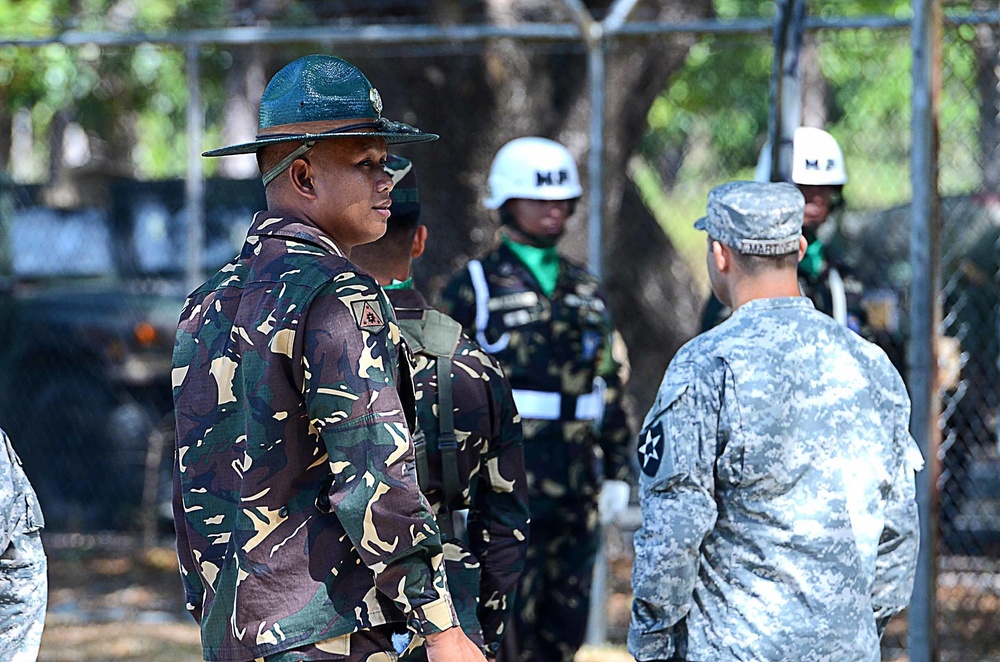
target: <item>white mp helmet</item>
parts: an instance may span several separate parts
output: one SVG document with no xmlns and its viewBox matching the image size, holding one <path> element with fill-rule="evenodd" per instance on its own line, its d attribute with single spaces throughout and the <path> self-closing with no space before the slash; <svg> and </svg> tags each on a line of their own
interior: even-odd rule
<svg viewBox="0 0 1000 662">
<path fill-rule="evenodd" d="M 793 184 L 823 186 L 841 186 L 847 183 L 847 178 L 842 151 L 835 138 L 829 133 L 821 129 L 810 127 L 800 127 L 795 130 L 793 137 L 793 160 L 791 178 Z M 771 151 L 769 141 L 762 150 L 755 171 L 755 181 L 769 181 L 771 165 Z"/>
<path fill-rule="evenodd" d="M 507 200 L 517 198 L 539 200 L 566 200 L 579 198 L 583 193 L 575 161 L 566 147 L 555 141 L 539 137 L 523 137 L 512 140 L 500 148 L 493 160 L 488 179 L 489 194 L 484 203 L 487 208 L 492 210 L 499 209 Z"/>
</svg>

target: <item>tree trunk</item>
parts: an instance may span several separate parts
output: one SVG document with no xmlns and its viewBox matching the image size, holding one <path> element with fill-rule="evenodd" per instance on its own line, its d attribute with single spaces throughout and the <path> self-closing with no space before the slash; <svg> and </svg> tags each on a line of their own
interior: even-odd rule
<svg viewBox="0 0 1000 662">
<path fill-rule="evenodd" d="M 828 120 L 828 84 L 820 69 L 818 51 L 815 36 L 809 33 L 805 37 L 800 57 L 800 68 L 802 84 L 802 115 L 800 125 L 818 128 L 825 128 Z"/>
<path fill-rule="evenodd" d="M 469 257 L 487 252 L 496 242 L 497 219 L 482 206 L 490 163 L 498 147 L 517 136 L 538 135 L 555 139 L 570 147 L 586 179 L 589 105 L 586 50 L 582 44 L 542 44 L 499 39 L 484 46 L 463 46 L 461 56 L 409 54 L 394 48 L 392 60 L 363 53 L 345 55 L 363 69 L 383 95 L 386 117 L 414 123 L 422 129 L 442 133 L 441 142 L 399 150 L 414 159 L 420 181 L 424 221 L 432 231 L 426 256 L 417 263 L 416 276 L 423 290 L 434 294 L 450 273 L 464 265 Z M 627 175 L 627 161 L 636 153 L 645 131 L 647 111 L 673 71 L 680 67 L 695 37 L 681 34 L 666 38 L 624 41 L 608 49 L 604 178 L 604 287 L 613 314 L 634 360 L 630 388 L 635 412 L 641 415 L 651 403 L 665 367 L 679 346 L 696 333 L 700 302 L 689 283 L 693 277 L 649 211 L 645 208 Z M 489 20 L 504 24 L 525 21 L 570 21 L 560 2 L 488 0 L 484 5 Z M 636 10 L 635 19 L 683 22 L 711 16 L 711 0 L 653 3 Z M 561 249 L 579 261 L 586 258 L 587 198 L 583 198 Z M 595 17 L 602 18 L 610 2 L 587 2 Z M 444 5 L 454 14 L 454 2 L 430 2 L 429 16 Z"/>
<path fill-rule="evenodd" d="M 416 277 L 422 290 L 435 294 L 449 274 L 496 244 L 497 218 L 482 206 L 489 166 L 498 148 L 513 138 L 526 135 L 548 136 L 565 144 L 576 157 L 584 179 L 587 174 L 589 99 L 587 85 L 587 52 L 582 43 L 543 44 L 500 39 L 483 46 L 361 48 L 339 53 L 360 67 L 383 95 L 385 117 L 405 121 L 442 135 L 440 142 L 397 149 L 414 159 L 420 183 L 424 221 L 432 231 L 426 255 L 416 265 Z M 650 406 L 665 366 L 679 346 L 696 333 L 700 301 L 690 285 L 692 275 L 638 195 L 627 176 L 627 164 L 645 134 L 647 111 L 673 71 L 680 67 L 696 36 L 681 34 L 646 40 L 631 39 L 610 47 L 607 56 L 604 180 L 604 287 L 613 313 L 634 361 L 630 389 L 637 413 Z M 571 22 L 571 17 L 562 3 L 549 0 L 485 0 L 481 7 L 449 0 L 434 0 L 412 21 L 457 23 L 482 17 L 499 24 L 546 21 Z M 712 14 L 712 0 L 649 2 L 634 10 L 632 19 L 680 22 L 707 18 Z M 586 258 L 587 196 L 583 198 L 561 249 L 579 261 Z M 603 18 L 612 2 L 595 0 L 585 3 L 596 18 Z M 312 10 L 320 12 L 324 4 L 316 2 Z M 333 18 L 318 13 L 317 20 Z M 443 47 L 455 52 L 442 54 Z"/>
</svg>

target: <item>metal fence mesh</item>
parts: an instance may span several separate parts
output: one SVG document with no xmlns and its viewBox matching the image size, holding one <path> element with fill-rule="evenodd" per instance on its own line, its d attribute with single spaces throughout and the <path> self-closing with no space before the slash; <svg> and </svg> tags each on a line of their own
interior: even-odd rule
<svg viewBox="0 0 1000 662">
<path fill-rule="evenodd" d="M 169 355 L 176 318 L 185 292 L 185 173 L 183 49 L 143 44 L 117 47 L 76 46 L 0 47 L 0 77 L 9 85 L 0 98 L 0 128 L 6 176 L 0 189 L 0 422 L 10 433 L 38 490 L 53 533 L 114 528 L 135 532 L 153 504 L 161 510 L 169 495 L 170 416 Z M 1000 660 L 1000 647 L 993 636 L 1000 624 L 1000 460 L 997 449 L 1000 378 L 1000 202 L 996 158 L 996 81 L 984 73 L 997 52 L 992 27 L 948 24 L 943 45 L 940 147 L 941 217 L 941 403 L 938 623 L 943 659 Z M 803 54 L 805 122 L 828 130 L 841 142 L 850 179 L 845 189 L 846 208 L 823 232 L 866 286 L 866 307 L 880 343 L 903 371 L 907 331 L 910 110 L 910 34 L 903 28 L 810 31 Z M 770 34 L 700 34 L 684 69 L 671 77 L 651 110 L 643 146 L 630 164 L 630 178 L 694 276 L 687 286 L 699 298 L 707 297 L 702 237 L 691 229 L 710 188 L 729 179 L 751 179 L 766 133 L 772 48 Z M 255 113 L 268 61 L 287 61 L 318 46 L 254 46 L 205 46 L 200 54 L 208 147 L 248 138 L 231 132 L 232 113 Z M 206 164 L 206 226 L 201 269 L 216 269 L 239 248 L 251 212 L 264 204 L 253 158 Z M 625 521 L 609 535 L 609 636 L 621 643 L 627 627 L 631 532 L 638 523 Z M 430 219 L 443 261 L 419 265 L 418 274 L 429 282 L 454 268 L 453 258 L 489 238 L 449 235 L 446 218 Z M 424 58 L 433 84 L 436 62 L 481 51 L 480 44 L 406 46 L 375 54 L 389 72 L 395 58 Z M 386 16 L 366 3 L 320 2 L 323 13 L 368 21 Z M 886 660 L 906 657 L 905 621 L 897 618 L 883 642 Z M 582 60 L 586 52 L 580 44 L 539 44 L 550 56 Z M 496 21 L 476 3 L 459 3 L 468 22 Z M 449 189 L 428 194 L 430 209 L 451 209 Z M 392 2 L 393 21 L 404 25 L 415 2 Z M 448 155 L 440 151 L 417 165 L 429 170 Z M 253 100 L 243 111 L 230 102 L 235 93 Z M 344 54 L 372 57 L 370 49 L 360 46 Z M 456 188 L 481 180 L 485 174 L 469 174 Z M 118 108 L 118 115 L 96 118 L 88 114 Z M 285 16 L 275 24 L 302 24 L 299 18 Z M 123 153 L 112 136 L 129 136 Z M 193 27 L 217 27 L 210 16 Z M 171 136 L 154 141 L 141 140 L 142 134 Z M 49 82 L 41 87 L 28 80 L 33 75 Z M 121 104 L 96 102 L 119 95 Z M 157 525 L 170 530 L 166 512 Z"/>
</svg>

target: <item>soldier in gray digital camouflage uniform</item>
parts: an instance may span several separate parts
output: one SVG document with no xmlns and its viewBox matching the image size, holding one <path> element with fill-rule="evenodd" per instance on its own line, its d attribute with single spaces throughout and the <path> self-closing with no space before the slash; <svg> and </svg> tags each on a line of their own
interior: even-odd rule
<svg viewBox="0 0 1000 662">
<path fill-rule="evenodd" d="M 706 215 L 695 226 L 708 232 L 707 265 L 714 292 L 735 311 L 727 321 L 687 343 L 671 361 L 639 437 L 643 526 L 635 536 L 634 599 L 628 646 L 637 660 L 719 660 L 876 661 L 880 659 L 880 637 L 889 618 L 906 607 L 912 590 L 918 543 L 914 477 L 923 460 L 908 431 L 909 400 L 902 381 L 882 350 L 822 313 L 797 289 L 796 264 L 807 247 L 802 235 L 803 197 L 792 185 L 734 182 L 712 189 Z"/>
<path fill-rule="evenodd" d="M 385 168 L 394 179 L 391 213 L 386 234 L 378 241 L 354 248 L 350 259 L 375 277 L 386 291 L 409 349 L 419 429 L 414 438 L 418 480 L 436 515 L 442 533 L 449 588 L 464 631 L 492 658 L 496 656 L 507 628 L 518 580 L 523 569 L 528 537 L 527 487 L 520 421 L 509 384 L 497 360 L 462 333 L 459 323 L 430 307 L 419 290 L 414 288 L 411 272 L 412 260 L 422 255 L 429 230 L 420 223 L 420 201 L 415 170 L 411 160 L 390 154 Z M 420 638 L 415 638 L 401 659 L 411 662 L 427 659 Z"/>
<path fill-rule="evenodd" d="M 0 428 L 0 547 L 0 633 L 0 659 L 15 662 L 27 662 L 37 659 L 44 622 L 47 599 L 47 561 L 39 534 L 45 524 L 37 499 L 8 436 Z"/>
<path fill-rule="evenodd" d="M 373 279 L 349 262 L 351 247 L 378 239 L 385 231 L 393 182 L 384 170 L 388 143 L 420 142 L 438 137 L 382 118 L 380 95 L 357 67 L 337 58 L 314 54 L 289 63 L 270 80 L 260 104 L 260 131 L 255 141 L 208 152 L 209 156 L 257 152 L 269 209 L 255 215 L 241 253 L 187 298 L 176 337 L 172 372 L 177 444 L 174 508 L 178 553 L 188 609 L 201 626 L 203 653 L 206 660 L 288 662 L 306 660 L 396 661 L 391 635 L 407 629 L 425 638 L 430 662 L 483 662 L 483 652 L 461 632 L 446 582 L 441 537 L 429 505 L 417 487 L 409 425 L 413 407 L 403 399 L 413 388 L 399 376 L 399 328 L 383 291 Z"/>
</svg>

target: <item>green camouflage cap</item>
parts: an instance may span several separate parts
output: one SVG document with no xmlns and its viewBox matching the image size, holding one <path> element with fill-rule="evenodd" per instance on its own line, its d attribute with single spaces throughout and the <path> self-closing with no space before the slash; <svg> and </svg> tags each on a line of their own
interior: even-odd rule
<svg viewBox="0 0 1000 662">
<path fill-rule="evenodd" d="M 409 159 L 393 154 L 389 154 L 385 166 L 385 170 L 393 178 L 394 186 L 390 194 L 392 200 L 390 222 L 393 217 L 414 214 L 418 214 L 420 210 L 420 204 L 417 178 L 412 163 Z"/>
<path fill-rule="evenodd" d="M 390 145 L 435 140 L 439 135 L 425 132 L 404 123 L 382 118 L 382 101 L 378 92 L 358 68 L 342 59 L 326 55 L 308 55 L 291 62 L 275 74 L 266 87 L 260 103 L 258 137 L 253 141 L 210 150 L 202 155 L 209 157 L 253 153 L 267 145 L 285 142 L 313 142 L 324 139 L 348 136 L 383 137 Z M 316 122 L 339 122 L 343 125 L 314 133 L 301 130 L 281 131 L 281 127 Z"/>
<path fill-rule="evenodd" d="M 795 185 L 784 183 L 766 183 L 743 181 L 734 181 L 715 187 L 708 195 L 707 215 L 696 222 L 694 228 L 708 232 L 709 236 L 745 255 L 775 256 L 796 252 L 799 247 L 804 214 L 804 197 Z"/>
</svg>

